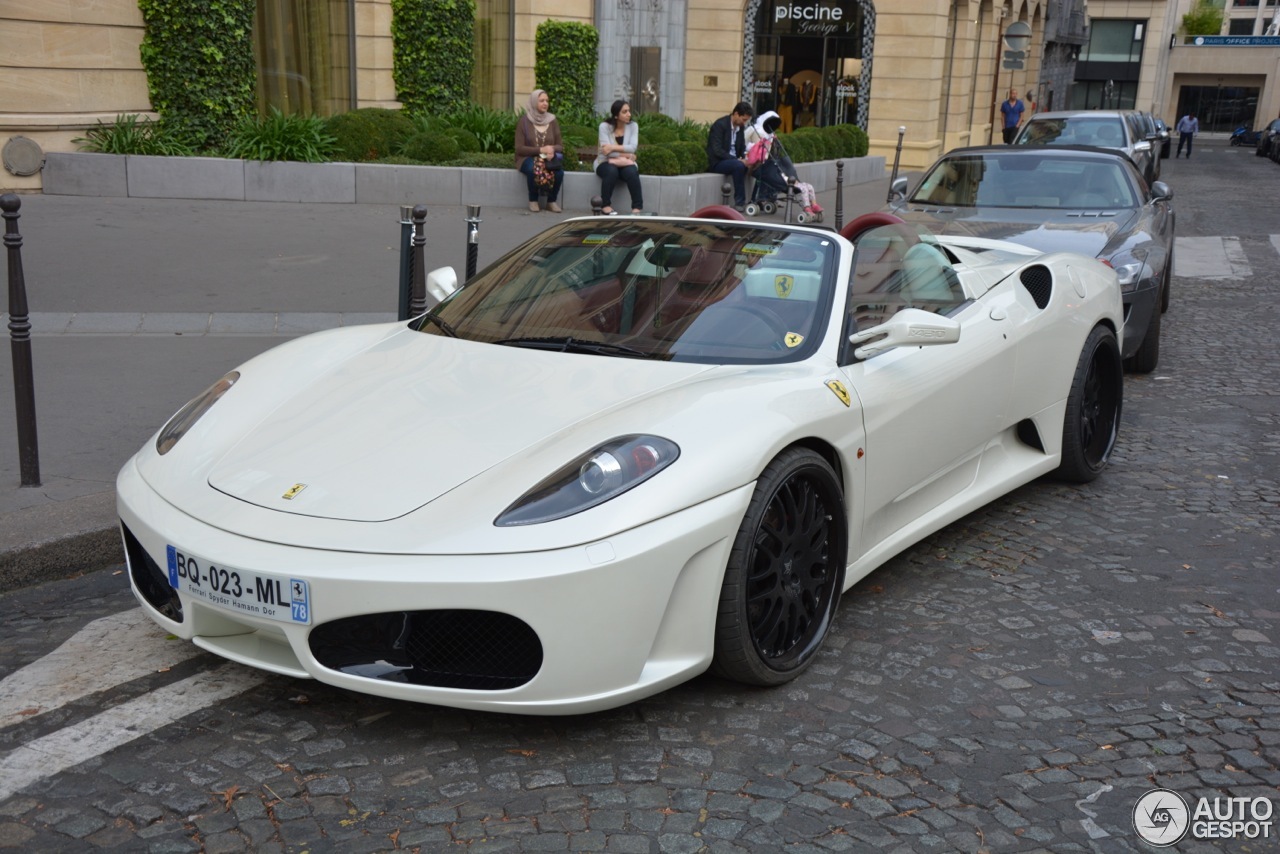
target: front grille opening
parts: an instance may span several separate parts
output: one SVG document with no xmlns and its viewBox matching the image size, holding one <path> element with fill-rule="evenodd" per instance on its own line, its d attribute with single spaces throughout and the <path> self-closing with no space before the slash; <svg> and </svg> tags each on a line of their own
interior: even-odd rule
<svg viewBox="0 0 1280 854">
<path fill-rule="evenodd" d="M 1051 296 L 1053 279 L 1051 271 L 1045 265 L 1034 265 L 1026 268 L 1020 274 L 1021 283 L 1031 296 L 1038 308 L 1043 310 L 1048 304 Z"/>
<path fill-rule="evenodd" d="M 309 647 L 321 665 L 346 674 L 416 685 L 488 691 L 512 689 L 528 683 L 542 667 L 543 649 L 535 631 L 524 621 L 505 613 L 464 609 L 443 609 L 422 611 L 381 613 L 341 619 L 315 627 L 309 636 Z"/>
<path fill-rule="evenodd" d="M 170 586 L 167 574 L 150 556 L 122 521 L 121 525 L 130 575 L 137 589 L 145 600 L 149 604 L 165 617 L 175 622 L 182 623 L 184 618 L 181 602 L 175 590 Z"/>
</svg>

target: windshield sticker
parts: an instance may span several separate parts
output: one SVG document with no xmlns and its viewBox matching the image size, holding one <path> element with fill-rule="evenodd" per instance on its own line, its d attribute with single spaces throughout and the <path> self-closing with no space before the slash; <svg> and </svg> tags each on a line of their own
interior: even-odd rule
<svg viewBox="0 0 1280 854">
<path fill-rule="evenodd" d="M 851 398 L 849 393 L 845 386 L 839 380 L 829 380 L 826 384 L 831 390 L 841 401 L 847 407 L 851 407 Z"/>
<path fill-rule="evenodd" d="M 784 340 L 785 346 L 789 348 L 794 348 L 800 345 L 804 341 L 804 336 L 798 333 L 793 332 L 789 332 L 785 335 Z"/>
<path fill-rule="evenodd" d="M 744 254 L 762 256 L 775 254 L 778 250 L 774 246 L 750 243 L 743 246 L 740 251 Z"/>
<path fill-rule="evenodd" d="M 610 235 L 604 234 L 592 234 L 584 237 L 582 241 L 583 245 L 600 245 L 609 243 L 610 239 Z"/>
<path fill-rule="evenodd" d="M 777 274 L 774 282 L 775 292 L 779 298 L 785 299 L 790 296 L 794 288 L 795 280 L 794 276 L 787 274 Z"/>
</svg>

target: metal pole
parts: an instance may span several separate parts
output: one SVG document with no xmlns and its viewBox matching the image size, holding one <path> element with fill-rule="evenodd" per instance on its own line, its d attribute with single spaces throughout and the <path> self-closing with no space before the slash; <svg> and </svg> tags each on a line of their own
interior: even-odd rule
<svg viewBox="0 0 1280 854">
<path fill-rule="evenodd" d="M 733 186 L 731 182 L 727 181 L 722 183 L 721 193 L 722 195 L 722 204 L 726 206 L 730 205 Z"/>
<path fill-rule="evenodd" d="M 593 216 L 599 216 L 603 214 L 603 198 L 598 195 L 591 197 L 590 203 Z"/>
<path fill-rule="evenodd" d="M 4 245 L 7 249 L 9 297 L 9 327 L 11 339 L 11 353 L 19 450 L 21 486 L 41 486 L 32 359 L 30 336 L 31 328 L 20 250 L 23 242 L 18 230 L 20 199 L 16 194 L 5 194 L 0 200 L 0 210 L 5 221 Z"/>
<path fill-rule="evenodd" d="M 792 216 L 792 212 L 794 193 L 794 182 L 788 178 L 785 194 L 785 200 L 784 223 L 789 224 L 793 223 Z"/>
<path fill-rule="evenodd" d="M 410 318 L 409 308 L 412 271 L 411 241 L 412 237 L 412 206 L 406 205 L 400 205 L 400 256 L 398 290 L 398 319 L 402 321 Z"/>
<path fill-rule="evenodd" d="M 478 257 L 478 225 L 482 221 L 480 217 L 481 204 L 467 204 L 467 229 L 466 282 L 475 276 Z"/>
<path fill-rule="evenodd" d="M 836 183 L 836 187 L 837 193 L 835 203 L 835 227 L 838 232 L 843 227 L 843 173 L 844 165 L 843 160 L 837 160 L 836 165 L 837 172 Z"/>
<path fill-rule="evenodd" d="M 412 212 L 413 233 L 412 240 L 412 274 L 411 293 L 409 309 L 411 317 L 416 317 L 427 312 L 427 299 L 425 283 L 425 220 L 428 212 L 425 205 L 420 204 L 413 207 Z"/>
<path fill-rule="evenodd" d="M 888 192 L 886 201 L 892 201 L 893 197 L 893 193 L 892 186 L 898 175 L 900 159 L 906 127 L 901 125 L 898 129 L 898 140 L 895 153 L 895 157 L 890 180 L 890 188 Z"/>
</svg>

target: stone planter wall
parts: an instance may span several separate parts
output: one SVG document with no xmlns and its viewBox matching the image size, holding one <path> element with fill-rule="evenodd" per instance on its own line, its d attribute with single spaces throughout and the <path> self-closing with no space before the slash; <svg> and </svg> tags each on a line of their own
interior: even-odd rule
<svg viewBox="0 0 1280 854">
<path fill-rule="evenodd" d="M 528 203 L 525 179 L 513 169 L 337 163 L 313 164 L 196 158 L 69 153 L 49 153 L 43 173 L 43 193 L 59 195 L 326 203 L 471 205 L 523 208 Z M 647 210 L 668 215 L 688 215 L 702 206 L 721 203 L 724 177 L 714 173 L 678 176 L 641 176 Z M 589 210 L 591 197 L 599 194 L 600 180 L 593 172 L 567 172 L 560 201 L 567 210 Z M 844 160 L 844 182 L 847 187 L 885 178 L 884 157 L 866 157 Z M 797 165 L 799 176 L 821 192 L 836 189 L 836 161 L 824 161 Z M 621 211 L 631 207 L 625 185 L 619 184 L 613 205 Z"/>
</svg>

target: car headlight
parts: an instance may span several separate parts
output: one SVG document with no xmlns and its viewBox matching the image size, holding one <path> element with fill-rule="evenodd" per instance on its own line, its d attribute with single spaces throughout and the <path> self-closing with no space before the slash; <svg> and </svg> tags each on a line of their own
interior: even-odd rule
<svg viewBox="0 0 1280 854">
<path fill-rule="evenodd" d="M 205 412 L 231 388 L 240 377 L 239 371 L 231 371 L 186 404 L 172 416 L 159 433 L 156 442 L 156 450 L 161 455 L 167 454 L 202 416 Z"/>
<path fill-rule="evenodd" d="M 1151 276 L 1151 271 L 1146 262 L 1146 253 L 1139 251 L 1134 252 L 1121 252 L 1109 259 L 1099 259 L 1114 269 L 1123 293 L 1130 293 L 1136 290 L 1140 281 Z"/>
<path fill-rule="evenodd" d="M 493 524 L 503 527 L 536 524 L 570 516 L 605 502 L 629 490 L 653 476 L 676 460 L 679 455 L 679 447 L 665 438 L 647 435 L 630 435 L 616 438 L 583 455 L 561 468 L 534 487 L 499 515 Z"/>
</svg>

